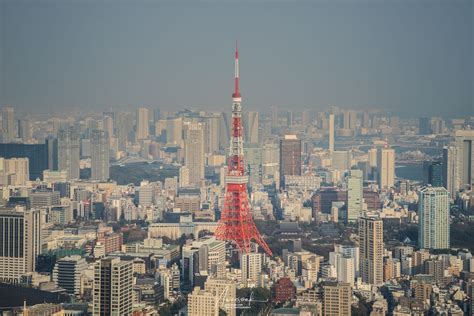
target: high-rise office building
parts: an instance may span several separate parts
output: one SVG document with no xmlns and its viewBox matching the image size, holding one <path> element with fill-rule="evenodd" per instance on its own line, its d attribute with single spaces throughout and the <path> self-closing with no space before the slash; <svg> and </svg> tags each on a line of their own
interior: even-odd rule
<svg viewBox="0 0 474 316">
<path fill-rule="evenodd" d="M 341 126 L 345 129 L 354 129 L 356 128 L 357 118 L 357 113 L 354 111 L 350 111 L 348 110 L 343 112 L 343 126 Z"/>
<path fill-rule="evenodd" d="M 423 180 L 425 184 L 429 184 L 435 187 L 438 187 L 443 186 L 444 181 L 443 180 L 443 165 L 442 161 L 424 161 L 423 164 Z"/>
<path fill-rule="evenodd" d="M 249 177 L 249 185 L 252 186 L 257 183 L 261 183 L 262 175 L 262 147 L 260 144 L 252 143 L 244 143 L 244 155 L 246 158 L 246 170 Z"/>
<path fill-rule="evenodd" d="M 146 108 L 141 107 L 137 109 L 136 118 L 136 140 L 141 140 L 148 139 L 149 135 L 149 110 Z"/>
<path fill-rule="evenodd" d="M 284 181 L 284 176 L 289 175 L 301 175 L 301 162 L 302 164 L 301 155 L 301 151 L 302 147 L 301 144 L 301 140 L 296 137 L 296 135 L 285 135 L 284 139 L 280 139 L 280 182 L 283 183 Z"/>
<path fill-rule="evenodd" d="M 27 118 L 19 120 L 18 121 L 18 130 L 19 138 L 25 143 L 31 143 L 32 141 L 32 127 L 31 120 Z"/>
<path fill-rule="evenodd" d="M 204 155 L 204 144 L 203 125 L 195 123 L 190 123 L 192 124 L 187 125 L 185 131 L 184 161 L 184 165 L 189 169 L 189 183 L 195 186 L 199 186 L 204 179 L 205 156 Z"/>
<path fill-rule="evenodd" d="M 182 146 L 183 140 L 183 120 L 180 116 L 179 118 L 169 119 L 166 122 L 166 143 L 169 145 L 175 145 Z"/>
<path fill-rule="evenodd" d="M 427 135 L 431 134 L 431 119 L 428 117 L 423 117 L 419 118 L 419 134 L 422 135 Z"/>
<path fill-rule="evenodd" d="M 114 120 L 112 116 L 110 115 L 105 115 L 102 121 L 103 128 L 101 129 L 108 133 L 109 138 L 113 138 L 115 134 L 114 133 Z"/>
<path fill-rule="evenodd" d="M 58 166 L 60 170 L 67 170 L 69 179 L 80 179 L 80 167 L 79 163 L 80 159 L 80 139 L 78 131 L 74 127 L 70 127 L 65 129 L 60 129 L 58 133 Z"/>
<path fill-rule="evenodd" d="M 322 310 L 324 316 L 350 316 L 351 314 L 352 289 L 350 284 L 346 283 L 330 281 L 326 281 L 322 283 L 323 291 L 323 312 Z"/>
<path fill-rule="evenodd" d="M 244 112 L 243 115 L 243 123 L 244 139 L 245 143 L 258 143 L 259 141 L 259 113 L 257 112 L 250 111 L 248 112 Z"/>
<path fill-rule="evenodd" d="M 65 289 L 68 294 L 73 295 L 79 295 L 81 290 L 81 277 L 86 269 L 88 265 L 85 259 L 77 255 L 64 257 L 58 260 L 53 270 L 53 280 L 56 286 Z"/>
<path fill-rule="evenodd" d="M 106 181 L 109 179 L 109 157 L 110 145 L 108 133 L 106 131 L 98 130 L 93 130 L 90 137 L 91 145 L 91 179 L 95 180 Z"/>
<path fill-rule="evenodd" d="M 423 188 L 420 193 L 418 213 L 419 219 L 418 231 L 419 245 L 420 248 L 433 249 L 449 249 L 450 245 L 450 214 L 449 193 L 444 187 L 432 187 L 428 186 Z"/>
<path fill-rule="evenodd" d="M 205 152 L 209 154 L 216 153 L 219 149 L 220 127 L 220 116 L 213 115 L 205 118 Z"/>
<path fill-rule="evenodd" d="M 332 114 L 329 114 L 329 144 L 328 149 L 330 153 L 334 152 L 334 136 L 335 132 L 334 127 L 334 114 L 330 113 Z"/>
<path fill-rule="evenodd" d="M 5 142 L 9 142 L 13 141 L 16 137 L 16 132 L 14 114 L 14 108 L 12 107 L 3 107 L 1 113 L 2 120 L 3 140 Z"/>
<path fill-rule="evenodd" d="M 45 144 L 47 148 L 47 157 L 48 161 L 47 164 L 47 168 L 50 170 L 57 171 L 58 169 L 58 142 L 57 138 L 51 135 L 45 139 Z"/>
<path fill-rule="evenodd" d="M 118 258 L 105 258 L 96 262 L 94 268 L 93 301 L 93 315 L 112 315 L 116 316 L 123 315 L 132 315 L 132 297 L 133 261 L 122 261 Z"/>
<path fill-rule="evenodd" d="M 125 151 L 128 143 L 130 142 L 133 128 L 133 117 L 132 113 L 124 112 L 119 112 L 118 118 L 115 122 L 116 124 L 115 129 L 117 132 L 118 150 Z"/>
<path fill-rule="evenodd" d="M 14 209 L 0 209 L 0 282 L 13 283 L 17 283 L 20 277 L 26 273 L 35 271 L 36 259 L 41 250 L 41 242 L 40 238 L 41 226 L 40 212 L 37 210 L 27 210 L 21 206 Z"/>
<path fill-rule="evenodd" d="M 359 218 L 359 256 L 360 270 L 362 281 L 369 284 L 378 285 L 383 282 L 383 257 L 384 253 L 383 234 L 383 222 L 381 219 L 368 217 Z"/>
<path fill-rule="evenodd" d="M 381 189 L 385 189 L 393 187 L 395 182 L 395 153 L 394 149 L 389 148 L 385 147 L 378 152 L 377 163 L 378 184 Z"/>
<path fill-rule="evenodd" d="M 474 180 L 474 130 L 458 130 L 455 134 L 455 146 L 457 146 L 460 177 L 460 183 L 461 187 L 468 187 L 472 185 Z"/>
<path fill-rule="evenodd" d="M 349 175 L 347 182 L 347 200 L 346 204 L 347 212 L 347 223 L 355 223 L 362 213 L 363 207 L 363 175 L 361 170 L 351 169 Z"/>
<path fill-rule="evenodd" d="M 221 112 L 220 123 L 220 136 L 219 141 L 220 145 L 219 145 L 221 150 L 223 150 L 227 153 L 229 152 L 229 148 L 231 136 L 232 126 L 232 117 L 231 113 L 227 112 L 223 112 L 222 114 Z"/>
<path fill-rule="evenodd" d="M 8 143 L 0 143 L 0 156 L 7 159 L 14 158 L 28 158 L 29 170 L 29 176 L 32 181 L 43 178 L 43 171 L 48 169 L 48 153 L 46 144 L 30 144 Z"/>
<path fill-rule="evenodd" d="M 458 148 L 454 146 L 443 147 L 443 185 L 448 191 L 451 197 L 451 198 L 455 198 L 457 191 L 459 191 L 461 182 L 460 175 L 460 165 L 459 161 Z"/>
</svg>

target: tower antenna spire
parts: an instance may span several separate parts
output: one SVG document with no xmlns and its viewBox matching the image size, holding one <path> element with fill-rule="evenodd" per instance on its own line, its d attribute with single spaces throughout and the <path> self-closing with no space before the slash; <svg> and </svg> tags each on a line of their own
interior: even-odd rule
<svg viewBox="0 0 474 316">
<path fill-rule="evenodd" d="M 234 98 L 240 98 L 241 96 L 239 88 L 239 59 L 238 46 L 238 42 L 236 39 L 235 56 L 235 66 L 234 85 L 234 92 L 232 96 Z"/>
</svg>

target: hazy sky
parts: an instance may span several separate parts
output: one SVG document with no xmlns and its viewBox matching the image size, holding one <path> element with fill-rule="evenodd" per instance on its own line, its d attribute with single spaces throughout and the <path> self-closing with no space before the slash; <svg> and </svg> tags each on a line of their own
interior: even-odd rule
<svg viewBox="0 0 474 316">
<path fill-rule="evenodd" d="M 9 105 L 37 112 L 83 107 L 100 109 L 115 105 L 147 106 L 168 109 L 190 107 L 220 110 L 230 107 L 233 71 L 233 54 L 235 39 L 239 40 L 241 62 L 241 83 L 244 107 L 263 110 L 270 105 L 293 109 L 314 108 L 324 109 L 331 105 L 352 108 L 379 107 L 402 113 L 461 116 L 474 114 L 474 67 L 473 56 L 474 0 L 384 0 L 362 1 L 355 0 L 307 1 L 289 0 L 217 1 L 157 1 L 69 0 L 57 1 L 35 0 L 0 0 L 0 105 Z"/>
</svg>

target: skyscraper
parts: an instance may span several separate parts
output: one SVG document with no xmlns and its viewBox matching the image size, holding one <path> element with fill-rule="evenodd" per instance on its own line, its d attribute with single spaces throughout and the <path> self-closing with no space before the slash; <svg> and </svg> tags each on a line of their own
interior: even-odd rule
<svg viewBox="0 0 474 316">
<path fill-rule="evenodd" d="M 112 315 L 116 316 L 123 315 L 132 315 L 132 291 L 133 261 L 122 261 L 118 258 L 105 258 L 96 262 L 94 268 L 93 301 L 93 315 L 101 315 L 99 316 Z"/>
<path fill-rule="evenodd" d="M 35 271 L 36 259 L 41 250 L 40 229 L 41 223 L 39 210 L 27 210 L 21 206 L 14 209 L 0 209 L 0 282 L 7 282 L 18 283 L 19 277 L 28 272 Z"/>
<path fill-rule="evenodd" d="M 75 128 L 71 127 L 64 129 L 60 129 L 58 133 L 58 166 L 60 170 L 67 170 L 69 179 L 80 179 L 80 167 L 79 163 L 80 157 L 80 141 L 79 134 Z"/>
<path fill-rule="evenodd" d="M 166 143 L 169 145 L 177 145 L 182 146 L 183 138 L 183 120 L 180 116 L 179 118 L 169 119 L 167 120 L 166 125 Z"/>
<path fill-rule="evenodd" d="M 247 143 L 258 143 L 259 141 L 259 117 L 258 112 L 248 111 L 250 112 L 244 112 L 243 115 L 243 121 L 244 141 Z"/>
<path fill-rule="evenodd" d="M 127 143 L 130 141 L 130 136 L 133 129 L 133 116 L 131 113 L 125 112 L 119 112 L 118 117 L 116 121 L 116 126 L 115 128 L 117 132 L 118 145 L 118 149 L 122 151 L 126 150 Z"/>
<path fill-rule="evenodd" d="M 16 137 L 15 121 L 14 116 L 14 108 L 12 107 L 4 107 L 1 112 L 2 122 L 3 136 L 4 134 L 3 141 L 5 142 L 9 142 L 13 141 Z"/>
<path fill-rule="evenodd" d="M 347 201 L 346 205 L 347 209 L 347 223 L 355 223 L 361 215 L 363 208 L 363 175 L 361 170 L 353 169 L 349 171 L 349 176 L 347 182 Z"/>
<path fill-rule="evenodd" d="M 211 154 L 217 152 L 219 149 L 220 127 L 220 116 L 215 115 L 211 115 L 205 119 L 205 152 Z"/>
<path fill-rule="evenodd" d="M 395 151 L 390 148 L 386 147 L 381 149 L 378 153 L 377 162 L 378 184 L 381 189 L 385 189 L 390 188 L 394 186 L 395 176 Z"/>
<path fill-rule="evenodd" d="M 459 161 L 458 148 L 454 146 L 443 147 L 443 185 L 448 191 L 451 197 L 451 198 L 455 198 L 457 191 L 459 191 L 461 182 L 460 177 L 460 165 Z"/>
<path fill-rule="evenodd" d="M 419 219 L 418 232 L 419 241 L 418 242 L 420 248 L 433 249 L 448 249 L 450 246 L 450 221 L 449 198 L 449 193 L 444 187 L 432 187 L 428 186 L 423 188 L 420 193 L 418 212 Z"/>
<path fill-rule="evenodd" d="M 330 114 L 329 115 L 329 144 L 328 149 L 331 154 L 334 150 L 334 132 L 335 134 L 334 127 L 334 114 L 332 113 Z"/>
<path fill-rule="evenodd" d="M 360 270 L 362 281 L 369 284 L 378 285 L 383 282 L 383 254 L 384 250 L 383 237 L 383 222 L 381 219 L 368 217 L 359 218 L 359 256 Z"/>
<path fill-rule="evenodd" d="M 457 148 L 459 158 L 460 183 L 462 187 L 469 186 L 473 184 L 474 176 L 474 130 L 458 130 L 455 134 L 455 145 Z"/>
<path fill-rule="evenodd" d="M 425 184 L 429 184 L 433 186 L 438 187 L 443 186 L 444 181 L 443 180 L 443 163 L 440 161 L 424 161 L 423 164 L 423 180 Z"/>
<path fill-rule="evenodd" d="M 93 130 L 91 133 L 91 179 L 95 180 L 106 181 L 109 179 L 109 156 L 110 144 L 108 134 L 106 131 L 98 130 Z"/>
<path fill-rule="evenodd" d="M 205 163 L 204 158 L 204 143 L 203 126 L 198 123 L 191 123 L 186 126 L 185 131 L 185 144 L 184 149 L 185 153 L 184 164 L 189 170 L 189 184 L 196 186 L 200 186 L 202 180 L 204 180 L 204 167 Z"/>
<path fill-rule="evenodd" d="M 18 120 L 18 124 L 19 138 L 21 138 L 24 143 L 30 143 L 32 140 L 32 125 L 30 119 L 26 118 L 24 119 Z"/>
<path fill-rule="evenodd" d="M 141 140 L 148 139 L 149 135 L 149 110 L 146 108 L 141 107 L 137 109 L 136 120 L 136 140 Z"/>
<path fill-rule="evenodd" d="M 301 175 L 301 140 L 297 139 L 296 135 L 285 135 L 283 139 L 280 140 L 280 182 L 283 183 L 284 181 L 284 176 L 289 175 Z"/>
</svg>

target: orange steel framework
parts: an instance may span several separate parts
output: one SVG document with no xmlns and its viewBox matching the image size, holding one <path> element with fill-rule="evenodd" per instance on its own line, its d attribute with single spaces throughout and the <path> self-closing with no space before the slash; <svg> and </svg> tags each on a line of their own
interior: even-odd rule
<svg viewBox="0 0 474 316">
<path fill-rule="evenodd" d="M 235 59 L 234 93 L 232 95 L 233 102 L 232 113 L 232 131 L 230 149 L 230 154 L 228 160 L 228 170 L 226 180 L 226 188 L 224 206 L 219 223 L 215 233 L 217 239 L 222 240 L 231 241 L 235 243 L 242 253 L 247 253 L 251 252 L 251 241 L 253 240 L 258 243 L 269 256 L 272 256 L 272 252 L 258 231 L 251 214 L 247 190 L 248 177 L 245 173 L 244 166 L 242 117 L 241 104 L 241 96 L 239 88 L 239 61 L 238 48 L 236 44 Z"/>
</svg>

